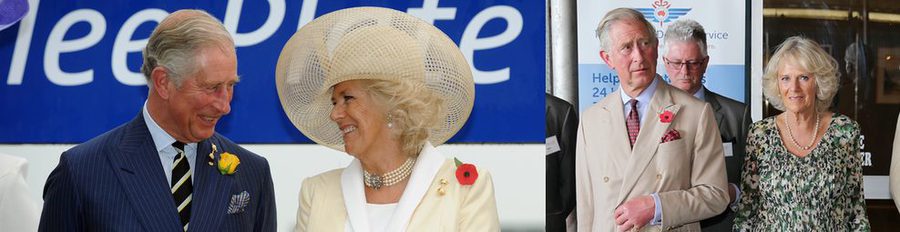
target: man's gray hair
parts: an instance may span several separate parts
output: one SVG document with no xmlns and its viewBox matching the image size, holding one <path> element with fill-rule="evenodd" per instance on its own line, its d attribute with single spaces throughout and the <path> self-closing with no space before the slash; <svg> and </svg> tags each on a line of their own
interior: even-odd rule
<svg viewBox="0 0 900 232">
<path fill-rule="evenodd" d="M 225 52 L 234 52 L 234 43 L 232 38 L 221 22 L 203 10 L 179 10 L 166 17 L 153 31 L 143 52 L 143 63 L 141 70 L 148 82 L 148 86 L 153 87 L 153 83 L 151 79 L 151 73 L 155 68 L 160 66 L 165 68 L 169 78 L 179 87 L 184 80 L 184 77 L 193 74 L 197 71 L 196 63 L 197 52 L 203 48 L 212 47 L 218 48 Z"/>
<path fill-rule="evenodd" d="M 644 17 L 640 12 L 630 8 L 617 8 L 607 13 L 600 22 L 596 30 L 597 37 L 599 38 L 601 51 L 610 51 L 611 42 L 609 34 L 613 24 L 619 21 L 628 20 L 632 20 L 643 23 L 653 44 L 658 44 L 655 28 Z"/>
<path fill-rule="evenodd" d="M 700 52 L 704 57 L 708 56 L 707 49 L 707 36 L 703 27 L 698 22 L 688 19 L 682 19 L 671 24 L 666 31 L 664 39 L 664 46 L 666 46 L 665 52 L 667 53 L 670 45 L 675 42 L 697 42 Z"/>
</svg>

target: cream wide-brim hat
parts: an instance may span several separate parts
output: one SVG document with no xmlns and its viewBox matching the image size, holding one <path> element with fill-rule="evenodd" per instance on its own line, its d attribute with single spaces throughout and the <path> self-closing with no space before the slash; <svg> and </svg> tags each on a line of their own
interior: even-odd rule
<svg viewBox="0 0 900 232">
<path fill-rule="evenodd" d="M 440 124 L 430 130 L 428 140 L 435 146 L 442 144 L 458 132 L 470 115 L 474 102 L 474 82 L 470 68 L 460 50 L 446 34 L 428 23 L 403 12 L 380 7 L 358 7 L 336 11 L 322 16 L 305 25 L 292 36 L 281 52 L 276 69 L 276 86 L 283 109 L 290 121 L 305 135 L 317 143 L 341 151 L 345 150 L 342 135 L 336 123 L 329 118 L 332 109 L 331 92 L 334 85 L 347 80 L 369 79 L 392 81 L 413 81 L 425 84 L 426 88 L 442 99 L 443 114 L 438 116 Z"/>
</svg>

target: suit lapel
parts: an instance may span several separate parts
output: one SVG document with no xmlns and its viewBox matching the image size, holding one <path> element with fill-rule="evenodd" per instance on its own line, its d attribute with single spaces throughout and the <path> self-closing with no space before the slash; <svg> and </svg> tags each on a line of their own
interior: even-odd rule
<svg viewBox="0 0 900 232">
<path fill-rule="evenodd" d="M 638 181 L 648 165 L 655 155 L 661 139 L 663 135 L 672 123 L 662 123 L 659 118 L 659 114 L 667 110 L 672 112 L 676 119 L 680 106 L 673 103 L 669 90 L 670 86 L 665 82 L 659 79 L 656 91 L 653 96 L 646 113 L 643 117 L 643 124 L 629 158 L 625 169 L 628 174 L 623 176 L 623 183 L 617 204 L 620 204 L 627 197 Z"/>
<path fill-rule="evenodd" d="M 710 104 L 714 112 L 714 114 L 717 124 L 717 126 L 720 130 L 720 132 L 724 131 L 723 128 L 725 120 L 724 119 L 725 116 L 721 110 L 721 105 L 718 100 L 718 96 L 714 93 L 705 88 L 702 90 L 706 92 L 704 93 L 705 97 L 705 101 Z M 725 137 L 723 132 L 723 138 Z"/>
<path fill-rule="evenodd" d="M 628 135 L 624 117 L 624 103 L 621 99 L 620 95 L 621 88 L 618 90 L 610 94 L 609 101 L 606 101 L 602 109 L 605 110 L 608 126 L 609 124 L 610 131 L 599 131 L 593 132 L 604 134 L 596 137 L 607 137 L 613 139 L 608 143 L 611 147 L 600 149 L 608 149 L 612 151 L 612 161 L 615 167 L 624 167 L 630 158 L 631 147 L 629 145 Z M 614 133 L 608 134 L 611 130 Z"/>
<path fill-rule="evenodd" d="M 219 173 L 214 160 L 213 165 L 209 165 L 209 155 L 212 151 L 212 145 L 216 143 L 217 149 L 214 155 L 216 161 L 222 152 L 227 152 L 225 144 L 219 143 L 216 134 L 212 138 L 199 142 L 198 144 L 194 175 L 197 178 L 194 181 L 195 190 L 192 196 L 192 213 L 190 222 L 189 230 L 194 231 L 217 231 L 222 223 L 222 219 L 226 214 L 232 191 L 232 187 L 234 180 L 240 173 L 239 170 L 232 175 L 227 176 Z"/>
<path fill-rule="evenodd" d="M 160 163 L 159 154 L 156 149 L 149 131 L 146 126 L 142 114 L 128 124 L 128 128 L 123 137 L 117 152 L 111 152 L 109 157 L 111 164 L 118 168 L 117 176 L 139 220 L 147 230 L 163 230 L 168 231 L 181 230 L 174 201 Z"/>
</svg>

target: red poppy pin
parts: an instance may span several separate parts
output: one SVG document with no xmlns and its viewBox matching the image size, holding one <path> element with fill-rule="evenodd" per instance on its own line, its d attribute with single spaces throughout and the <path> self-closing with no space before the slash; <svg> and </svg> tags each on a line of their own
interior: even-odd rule
<svg viewBox="0 0 900 232">
<path fill-rule="evenodd" d="M 478 177 L 478 173 L 476 168 L 473 164 L 463 163 L 455 157 L 454 159 L 457 169 L 455 174 L 456 174 L 457 179 L 461 185 L 472 185 L 476 181 Z"/>
<path fill-rule="evenodd" d="M 674 117 L 674 115 L 671 111 L 667 110 L 664 111 L 664 112 L 659 115 L 660 121 L 660 122 L 665 123 L 671 123 Z"/>
</svg>

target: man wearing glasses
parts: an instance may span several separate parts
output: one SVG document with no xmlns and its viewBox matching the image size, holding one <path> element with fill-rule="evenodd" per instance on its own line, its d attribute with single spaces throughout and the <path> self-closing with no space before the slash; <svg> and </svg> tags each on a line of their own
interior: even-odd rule
<svg viewBox="0 0 900 232">
<path fill-rule="evenodd" d="M 709 60 L 707 50 L 706 33 L 700 24 L 692 20 L 679 20 L 669 26 L 665 34 L 664 44 L 665 48 L 663 57 L 670 84 L 710 104 L 714 111 L 723 144 L 729 187 L 730 204 L 736 202 L 741 194 L 735 183 L 739 183 L 740 174 L 744 157 L 744 144 L 746 139 L 747 129 L 751 121 L 748 109 L 744 104 L 715 93 L 703 87 L 702 82 Z M 702 230 L 707 231 L 732 231 L 734 215 L 733 210 L 727 209 L 723 213 L 701 222 Z"/>
</svg>

